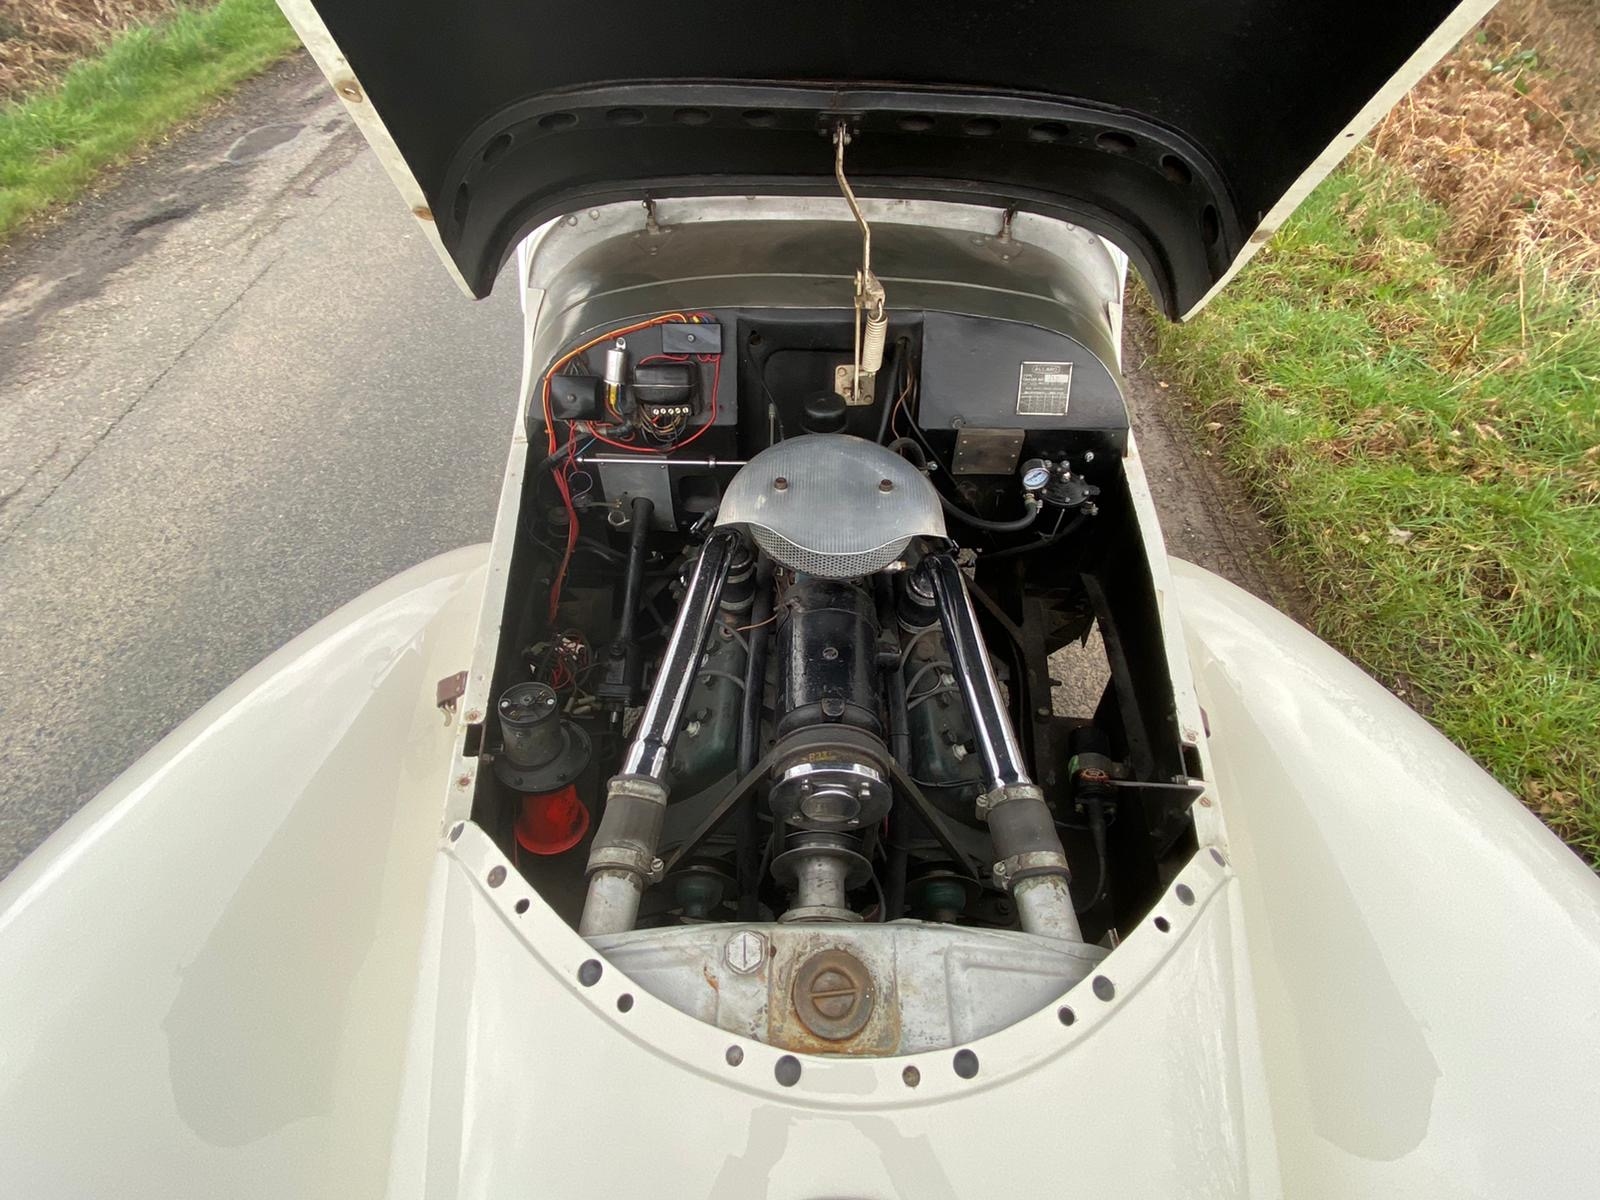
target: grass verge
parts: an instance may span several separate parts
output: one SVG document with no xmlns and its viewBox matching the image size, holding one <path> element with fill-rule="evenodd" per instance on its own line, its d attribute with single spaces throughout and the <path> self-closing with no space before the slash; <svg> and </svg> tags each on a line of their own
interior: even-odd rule
<svg viewBox="0 0 1600 1200">
<path fill-rule="evenodd" d="M 0 240 L 4 240 L 27 220 L 74 197 L 107 166 L 123 160 L 292 50 L 299 43 L 272 0 L 222 0 L 212 7 L 186 7 L 165 21 L 120 35 L 99 55 L 73 67 L 58 86 L 0 110 Z"/>
<path fill-rule="evenodd" d="M 1530 256 L 1515 273 L 1474 274 L 1443 261 L 1438 247 L 1449 244 L 1449 212 L 1425 198 L 1412 177 L 1365 150 L 1320 188 L 1284 230 L 1198 320 L 1182 327 L 1157 322 L 1156 364 L 1186 387 L 1200 408 L 1199 422 L 1246 480 L 1276 531 L 1283 555 L 1311 589 L 1319 632 L 1412 702 L 1529 804 L 1590 861 L 1600 865 L 1600 302 L 1583 281 L 1554 279 Z"/>
</svg>

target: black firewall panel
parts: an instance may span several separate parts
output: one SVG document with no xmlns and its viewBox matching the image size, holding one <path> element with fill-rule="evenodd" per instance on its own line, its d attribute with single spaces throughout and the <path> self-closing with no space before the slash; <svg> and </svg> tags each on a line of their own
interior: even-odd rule
<svg viewBox="0 0 1600 1200">
<path fill-rule="evenodd" d="M 965 427 L 1039 430 L 1094 431 L 1111 434 L 1111 442 L 1123 444 L 1130 421 L 1118 378 L 1107 365 L 1074 338 L 1031 325 L 928 311 L 925 315 L 919 414 L 922 427 L 931 431 L 946 431 Z"/>
</svg>

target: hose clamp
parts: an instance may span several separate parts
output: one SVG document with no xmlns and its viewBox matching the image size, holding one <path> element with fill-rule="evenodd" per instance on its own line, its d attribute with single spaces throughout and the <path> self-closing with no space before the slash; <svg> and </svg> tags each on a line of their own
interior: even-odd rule
<svg viewBox="0 0 1600 1200">
<path fill-rule="evenodd" d="M 986 821 L 994 810 L 1007 803 L 1020 800 L 1044 802 L 1044 793 L 1037 785 L 1030 783 L 1014 783 L 1002 785 L 978 796 L 975 802 L 975 812 L 977 819 Z"/>
<path fill-rule="evenodd" d="M 993 864 L 992 870 L 996 883 L 1010 889 L 1023 880 L 1034 876 L 1055 875 L 1070 879 L 1070 871 L 1065 854 L 1053 851 L 1033 851 L 1015 855 Z"/>
</svg>

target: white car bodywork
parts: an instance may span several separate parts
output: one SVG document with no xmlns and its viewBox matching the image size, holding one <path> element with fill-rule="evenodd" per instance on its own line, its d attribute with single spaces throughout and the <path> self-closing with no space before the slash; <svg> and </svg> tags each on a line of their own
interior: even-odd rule
<svg viewBox="0 0 1600 1200">
<path fill-rule="evenodd" d="M 1199 851 L 1093 977 L 1010 1028 L 969 1043 L 977 1073 L 958 1074 L 950 1051 L 867 1060 L 805 1055 L 792 1087 L 773 1076 L 780 1049 L 732 1036 L 654 999 L 612 966 L 580 983 L 595 950 L 553 912 L 469 817 L 478 761 L 436 706 L 436 682 L 468 669 L 460 721 L 483 720 L 529 446 L 518 413 L 494 541 L 419 566 L 334 614 L 240 680 L 85 808 L 0 887 L 0 1191 L 9 1196 L 501 1197 L 508 1194 L 925 1198 L 980 1195 L 1393 1197 L 1588 1196 L 1600 1073 L 1600 882 L 1504 790 L 1378 684 L 1291 621 L 1217 578 L 1166 557 L 1136 449 L 1124 464 L 1155 582 L 1177 710 L 1209 783 L 1193 812 Z M 289 11 L 437 243 L 421 193 L 313 9 L 288 2 Z M 548 291 L 567 259 L 556 225 L 519 260 L 528 318 L 524 404 L 563 306 Z M 1123 261 L 1083 231 L 1024 213 L 1015 236 L 1090 240 L 1110 329 L 1117 326 Z M 821 213 L 820 201 L 666 201 L 667 222 Z M 872 220 L 969 219 L 990 234 L 994 211 L 877 201 Z M 569 219 L 603 235 L 618 209 Z"/>
<path fill-rule="evenodd" d="M 970 1043 L 978 1074 L 959 1077 L 950 1052 L 861 1060 L 801 1055 L 801 1080 L 785 1088 L 773 1076 L 780 1049 L 732 1036 L 658 1001 L 610 965 L 586 988 L 577 970 L 597 957 L 468 818 L 477 762 L 435 706 L 437 680 L 471 666 L 460 720 L 479 720 L 485 706 L 528 447 L 518 415 L 495 541 L 424 564 L 352 603 L 263 663 L 155 749 L 0 886 L 0 954 L 10 983 L 0 995 L 0 1136 L 9 1195 L 492 1197 L 526 1189 L 556 1195 L 969 1196 L 1003 1183 L 1021 1194 L 1267 1196 L 1587 1195 L 1589 1181 L 1571 1168 L 1600 1100 L 1600 883 L 1510 795 L 1379 685 L 1291 621 L 1205 571 L 1166 560 L 1136 449 L 1125 462 L 1155 575 L 1180 715 L 1203 751 L 1209 788 L 1193 811 L 1201 850 L 1093 977 L 1016 1025 Z M 549 235 L 524 256 L 530 351 L 563 304 L 548 291 L 584 241 L 607 236 L 604 213 L 586 231 Z M 1107 300 L 1120 300 L 1120 261 L 1105 256 Z"/>
<path fill-rule="evenodd" d="M 1106 965 L 1112 1000 L 1083 985 L 1029 1020 L 976 1043 L 978 1076 L 959 1079 L 947 1054 L 859 1062 L 807 1057 L 795 1088 L 774 1082 L 775 1049 L 744 1041 L 739 1066 L 728 1065 L 730 1037 L 648 997 L 613 970 L 585 989 L 575 971 L 594 952 L 519 881 L 480 832 L 439 823 L 453 729 L 434 708 L 434 681 L 463 662 L 489 555 L 477 546 L 418 567 L 335 614 L 262 664 L 171 736 L 1 885 L 0 1124 L 7 1194 L 30 1197 L 607 1195 L 968 1196 L 1002 1184 L 1024 1195 L 1584 1196 L 1600 1086 L 1600 883 L 1513 798 L 1380 686 L 1289 620 L 1220 579 L 1178 562 L 1172 577 L 1230 830 L 1223 863 L 1204 850 Z"/>
</svg>

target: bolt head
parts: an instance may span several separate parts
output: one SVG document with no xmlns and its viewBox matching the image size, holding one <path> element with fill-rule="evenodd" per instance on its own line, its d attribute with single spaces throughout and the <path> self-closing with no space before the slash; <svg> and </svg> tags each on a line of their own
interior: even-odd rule
<svg viewBox="0 0 1600 1200">
<path fill-rule="evenodd" d="M 725 945 L 724 958 L 730 968 L 737 973 L 748 974 L 760 968 L 766 956 L 766 938 L 759 932 L 752 930 L 741 930 L 733 935 Z"/>
<path fill-rule="evenodd" d="M 789 482 L 786 477 L 778 476 L 773 481 L 773 489 L 779 491 L 786 491 L 789 486 Z"/>
<path fill-rule="evenodd" d="M 885 478 L 880 480 L 879 487 L 880 492 L 885 493 L 891 492 L 894 486 L 892 480 Z"/>
</svg>

